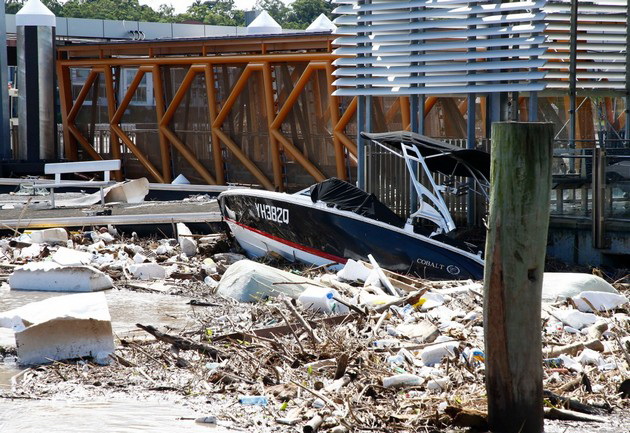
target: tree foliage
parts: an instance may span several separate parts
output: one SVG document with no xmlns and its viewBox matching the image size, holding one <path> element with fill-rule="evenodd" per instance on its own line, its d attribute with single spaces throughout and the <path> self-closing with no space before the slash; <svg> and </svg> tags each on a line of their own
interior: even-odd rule
<svg viewBox="0 0 630 433">
<path fill-rule="evenodd" d="M 209 1 L 197 0 L 183 13 L 175 15 L 173 7 L 164 3 L 156 10 L 146 5 L 141 5 L 138 0 L 41 0 L 55 15 L 63 17 L 101 19 L 112 20 L 127 20 L 157 22 L 197 22 L 213 25 L 236 26 L 245 26 L 244 11 L 236 8 L 234 0 L 213 0 Z M 322 13 L 332 18 L 332 0 L 296 0 L 287 6 L 282 0 L 256 0 L 256 9 L 265 9 L 283 28 L 290 28 L 301 29 L 305 28 Z M 5 11 L 9 14 L 14 14 L 18 12 L 26 0 L 5 0 Z"/>
</svg>

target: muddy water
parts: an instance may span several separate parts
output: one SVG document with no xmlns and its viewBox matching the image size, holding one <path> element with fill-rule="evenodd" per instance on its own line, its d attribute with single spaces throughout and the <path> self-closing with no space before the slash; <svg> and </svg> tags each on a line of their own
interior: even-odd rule
<svg viewBox="0 0 630 433">
<path fill-rule="evenodd" d="M 65 432 L 156 432 L 161 433 L 180 432 L 227 432 L 223 427 L 211 428 L 183 418 L 194 418 L 204 416 L 180 405 L 169 404 L 161 402 L 113 401 L 91 401 L 71 402 L 44 400 L 37 401 L 0 399 L 0 432 L 38 433 L 44 431 L 48 433 Z M 114 331 L 119 336 L 131 333 L 145 333 L 135 328 L 136 323 L 167 326 L 182 329 L 189 327 L 193 324 L 194 309 L 186 304 L 190 299 L 175 296 L 134 292 L 123 290 L 111 290 L 106 293 Z M 0 288 L 0 312 L 63 294 L 47 292 L 30 292 L 10 291 L 5 288 Z M 10 387 L 10 378 L 20 371 L 13 361 L 5 359 L 5 363 L 0 362 L 0 388 Z M 0 345 L 14 344 L 14 339 L 11 331 L 0 328 Z"/>
<path fill-rule="evenodd" d="M 54 401 L 12 401 L 0 400 L 0 433 L 66 433 L 101 432 L 124 433 L 153 432 L 158 433 L 199 432 L 226 433 L 230 430 L 223 426 L 219 426 L 212 428 L 194 421 L 200 415 L 187 408 L 174 406 L 165 402 L 104 401 L 76 402 Z"/>
</svg>

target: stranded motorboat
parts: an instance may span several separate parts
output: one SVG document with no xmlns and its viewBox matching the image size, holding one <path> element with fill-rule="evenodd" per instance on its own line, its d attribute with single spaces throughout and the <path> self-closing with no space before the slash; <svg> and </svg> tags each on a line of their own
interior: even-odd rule
<svg viewBox="0 0 630 433">
<path fill-rule="evenodd" d="M 430 189 L 411 176 L 420 207 L 405 221 L 374 196 L 344 181 L 334 178 L 323 181 L 300 193 L 291 194 L 249 189 L 233 189 L 219 194 L 219 206 L 224 219 L 239 244 L 250 256 L 259 257 L 273 251 L 290 260 L 296 260 L 316 265 L 343 264 L 349 259 L 366 260 L 371 253 L 381 267 L 397 272 L 414 274 L 421 277 L 482 279 L 484 262 L 479 251 L 446 235 L 456 228 L 442 196 L 443 192 L 454 192 L 455 188 L 436 185 L 430 171 L 438 172 L 452 176 L 468 176 L 477 183 L 482 194 L 487 195 L 487 180 L 489 176 L 489 155 L 485 152 L 461 148 L 406 131 L 390 133 L 363 135 L 375 144 L 404 159 L 409 173 L 415 173 L 415 167 L 419 167 L 426 173 Z M 435 231 L 428 230 L 415 223 L 420 219 L 428 220 L 435 225 Z"/>
</svg>

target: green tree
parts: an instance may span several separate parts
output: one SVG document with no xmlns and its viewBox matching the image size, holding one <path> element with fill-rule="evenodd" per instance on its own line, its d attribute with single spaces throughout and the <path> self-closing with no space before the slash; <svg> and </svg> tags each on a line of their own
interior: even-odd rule
<svg viewBox="0 0 630 433">
<path fill-rule="evenodd" d="M 303 29 L 307 27 L 322 13 L 331 18 L 332 14 L 333 6 L 331 1 L 323 0 L 295 0 L 290 6 L 291 11 L 288 16 L 287 23 L 292 28 L 298 28 Z"/>
<path fill-rule="evenodd" d="M 180 14 L 176 20 L 183 21 L 190 20 L 202 22 L 211 25 L 218 25 L 233 26 L 244 25 L 244 15 L 243 11 L 237 10 L 235 8 L 234 0 L 224 0 L 206 1 L 196 0 L 187 10 L 184 14 Z"/>
<path fill-rule="evenodd" d="M 8 14 L 14 14 L 18 12 L 22 7 L 24 3 L 24 0 L 6 0 L 5 3 L 5 13 Z"/>
<path fill-rule="evenodd" d="M 290 10 L 281 0 L 257 0 L 255 4 L 255 8 L 260 10 L 264 10 L 268 12 L 271 17 L 283 27 L 287 24 L 289 16 Z"/>
</svg>

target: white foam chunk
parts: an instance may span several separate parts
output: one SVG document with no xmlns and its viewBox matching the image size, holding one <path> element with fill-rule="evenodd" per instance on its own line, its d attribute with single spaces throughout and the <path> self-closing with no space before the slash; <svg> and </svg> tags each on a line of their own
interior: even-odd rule
<svg viewBox="0 0 630 433">
<path fill-rule="evenodd" d="M 582 291 L 590 291 L 614 293 L 618 293 L 616 289 L 600 277 L 591 274 L 579 273 L 555 273 L 545 272 L 543 277 L 542 300 L 552 302 L 568 298 L 579 295 Z"/>
<path fill-rule="evenodd" d="M 603 311 L 616 309 L 629 302 L 627 297 L 619 294 L 602 292 L 585 291 L 576 296 L 572 297 L 572 299 L 576 306 L 580 311 L 588 313 L 593 312 L 592 307 L 599 311 Z"/>
<path fill-rule="evenodd" d="M 49 228 L 51 229 L 38 230 L 32 231 L 29 235 L 32 241 L 36 243 L 47 243 L 52 244 L 57 243 L 61 243 L 65 244 L 68 240 L 68 234 L 66 230 L 62 228 Z"/>
<path fill-rule="evenodd" d="M 89 266 L 62 266 L 57 263 L 50 261 L 44 262 L 30 263 L 15 269 L 9 278 L 9 284 L 12 290 L 50 291 L 73 292 L 90 292 L 108 289 L 113 287 L 113 283 L 110 277 L 101 271 Z"/>
<path fill-rule="evenodd" d="M 111 321 L 106 299 L 104 293 L 89 293 L 60 296 L 29 304 L 11 311 L 0 313 L 0 326 L 11 327 L 16 331 L 15 337 L 19 363 L 25 365 L 48 363 L 52 361 L 85 357 L 91 357 L 98 363 L 108 363 L 108 356 L 115 351 Z"/>
<path fill-rule="evenodd" d="M 60 247 L 52 256 L 52 260 L 60 265 L 67 266 L 78 266 L 85 265 L 89 264 L 92 260 L 92 254 L 84 251 L 80 251 L 64 247 Z"/>
<path fill-rule="evenodd" d="M 166 278 L 166 268 L 156 263 L 148 263 L 134 264 L 129 268 L 134 277 L 142 280 L 161 279 Z"/>
<path fill-rule="evenodd" d="M 361 263 L 355 260 L 349 259 L 346 263 L 343 269 L 340 270 L 337 274 L 338 277 L 344 280 L 349 281 L 366 281 L 370 275 L 371 270 L 366 267 Z"/>
<path fill-rule="evenodd" d="M 196 240 L 192 237 L 192 233 L 188 227 L 183 223 L 177 223 L 178 242 L 184 254 L 189 257 L 196 255 L 197 249 L 197 244 Z"/>
<path fill-rule="evenodd" d="M 573 309 L 569 310 L 563 310 L 557 309 L 553 310 L 553 314 L 557 319 L 561 321 L 566 325 L 573 328 L 580 330 L 585 327 L 595 324 L 597 320 L 597 315 L 590 313 L 584 313 Z"/>
</svg>

